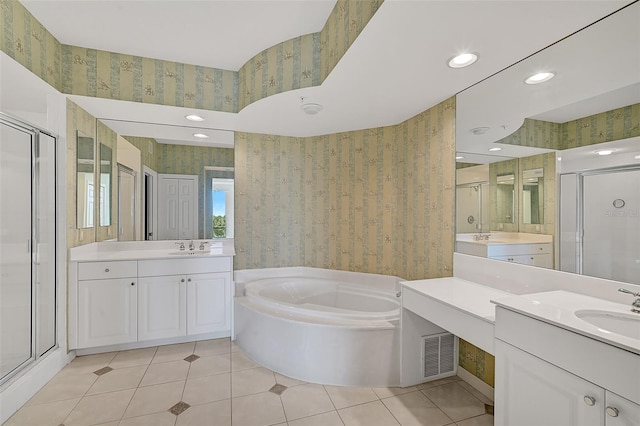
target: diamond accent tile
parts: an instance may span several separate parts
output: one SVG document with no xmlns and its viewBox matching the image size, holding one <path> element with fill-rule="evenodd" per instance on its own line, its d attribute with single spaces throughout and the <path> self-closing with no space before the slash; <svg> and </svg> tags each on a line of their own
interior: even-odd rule
<svg viewBox="0 0 640 426">
<path fill-rule="evenodd" d="M 190 405 L 185 402 L 181 401 L 180 401 L 169 409 L 168 411 L 177 416 L 186 411 L 189 407 L 190 409 Z"/>
<path fill-rule="evenodd" d="M 184 359 L 184 360 L 190 363 L 200 358 L 198 355 L 193 354 L 188 356 Z"/>
<path fill-rule="evenodd" d="M 107 366 L 107 367 L 102 368 L 93 372 L 95 374 L 99 376 L 103 375 L 112 371 L 113 371 L 113 368 Z"/>
<path fill-rule="evenodd" d="M 493 405 L 485 404 L 484 403 L 485 413 L 486 414 L 494 415 L 494 407 Z"/>
<path fill-rule="evenodd" d="M 282 393 L 288 388 L 285 386 L 280 384 L 276 384 L 270 388 L 269 391 L 278 395 L 282 395 Z"/>
</svg>

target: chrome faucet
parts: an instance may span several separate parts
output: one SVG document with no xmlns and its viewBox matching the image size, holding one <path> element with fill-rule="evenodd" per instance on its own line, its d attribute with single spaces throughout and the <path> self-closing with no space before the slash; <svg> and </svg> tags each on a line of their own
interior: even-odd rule
<svg viewBox="0 0 640 426">
<path fill-rule="evenodd" d="M 629 294 L 635 297 L 637 299 L 632 303 L 632 307 L 631 311 L 635 313 L 640 313 L 640 292 L 635 292 L 628 290 L 624 288 L 621 288 L 617 291 L 624 293 Z"/>
<path fill-rule="evenodd" d="M 189 246 L 189 250 L 191 251 L 195 250 L 195 246 L 193 241 L 194 240 L 190 241 Z"/>
<path fill-rule="evenodd" d="M 482 235 L 484 234 L 480 233 L 473 236 L 474 241 L 480 241 L 484 240 L 488 241 L 489 239 L 489 234 Z"/>
<path fill-rule="evenodd" d="M 209 242 L 207 241 L 200 241 L 199 250 L 205 250 L 205 244 L 209 244 Z"/>
<path fill-rule="evenodd" d="M 176 245 L 179 245 L 179 250 L 184 252 L 185 248 L 184 242 L 175 242 Z"/>
</svg>

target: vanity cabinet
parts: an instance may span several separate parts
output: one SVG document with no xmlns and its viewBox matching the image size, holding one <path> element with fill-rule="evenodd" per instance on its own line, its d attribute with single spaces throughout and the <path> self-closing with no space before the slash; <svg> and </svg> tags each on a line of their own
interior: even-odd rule
<svg viewBox="0 0 640 426">
<path fill-rule="evenodd" d="M 553 268 L 553 243 L 512 243 L 488 240 L 479 242 L 473 241 L 456 241 L 456 251 L 462 253 L 522 264 L 547 268 Z"/>
<path fill-rule="evenodd" d="M 92 347 L 113 344 L 119 344 L 137 341 L 137 312 L 138 288 L 137 290 L 136 262 L 125 261 L 121 262 L 88 262 L 79 264 L 78 271 L 78 347 Z"/>
<path fill-rule="evenodd" d="M 498 307 L 496 321 L 496 340 L 495 425 L 547 426 L 640 426 L 639 383 L 634 369 L 640 360 L 640 356 L 532 318 Z"/>
<path fill-rule="evenodd" d="M 77 349 L 170 339 L 174 342 L 229 336 L 231 327 L 231 311 L 232 259 L 227 256 L 110 262 L 78 262 L 72 264 L 70 276 L 70 349 Z"/>
</svg>

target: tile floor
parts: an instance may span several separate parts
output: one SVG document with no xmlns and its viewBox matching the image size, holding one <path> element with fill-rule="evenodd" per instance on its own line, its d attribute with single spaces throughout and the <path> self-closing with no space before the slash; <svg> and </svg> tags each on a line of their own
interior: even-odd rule
<svg viewBox="0 0 640 426">
<path fill-rule="evenodd" d="M 249 426 L 342 426 L 361 425 L 366 426 L 415 425 L 438 426 L 444 425 L 475 426 L 493 425 L 493 416 L 487 413 L 486 399 L 456 377 L 408 388 L 362 388 L 327 386 L 306 383 L 286 377 L 261 367 L 250 360 L 228 338 L 77 357 L 58 374 L 3 425 L 50 426 L 100 425 L 109 426 L 149 425 L 158 426 L 206 425 Z"/>
</svg>

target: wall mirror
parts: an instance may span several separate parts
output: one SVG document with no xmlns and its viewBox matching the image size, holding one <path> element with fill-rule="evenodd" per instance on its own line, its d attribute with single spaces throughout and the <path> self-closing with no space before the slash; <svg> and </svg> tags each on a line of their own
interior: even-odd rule
<svg viewBox="0 0 640 426">
<path fill-rule="evenodd" d="M 94 186 L 95 164 L 95 148 L 94 139 L 78 131 L 76 136 L 77 140 L 76 149 L 76 186 L 77 190 L 76 197 L 76 225 L 77 229 L 88 228 L 94 227 L 94 209 L 95 197 Z"/>
<path fill-rule="evenodd" d="M 111 205 L 112 183 L 112 166 L 113 162 L 112 153 L 112 149 L 104 144 L 100 144 L 99 156 L 100 160 L 99 177 L 100 190 L 99 193 L 99 226 L 111 226 Z"/>
<path fill-rule="evenodd" d="M 489 228 L 481 231 L 490 234 L 488 242 L 505 237 L 543 241 L 552 244 L 552 263 L 546 267 L 640 284 L 640 266 L 635 261 L 640 255 L 639 241 L 608 241 L 610 233 L 591 232 L 586 218 L 582 224 L 577 213 L 593 198 L 582 194 L 585 189 L 581 184 L 587 175 L 600 177 L 603 171 L 622 169 L 640 170 L 640 50 L 636 48 L 640 42 L 640 2 L 633 2 L 611 15 L 457 94 L 456 109 L 457 192 L 464 186 L 482 185 L 483 178 L 475 182 L 460 178 L 476 168 L 488 166 L 490 170 L 489 191 L 492 195 Z M 602 247 L 630 246 L 628 259 L 619 256 L 598 256 L 587 268 L 582 253 L 587 253 L 594 247 L 602 253 Z M 511 173 L 514 179 L 514 220 L 512 224 L 501 222 L 507 214 L 501 203 L 509 192 L 497 187 L 506 187 L 504 182 Z M 612 217 L 613 205 L 610 199 L 607 205 L 588 207 L 598 218 L 589 224 L 615 220 L 618 227 L 622 222 Z M 545 83 L 534 85 L 524 84 L 527 78 L 539 71 L 550 71 L 556 76 Z M 457 226 L 457 242 L 474 240 L 467 237 L 479 232 Z M 620 232 L 616 238 L 627 237 L 640 222 L 640 215 L 636 215 L 638 224 L 624 224 L 625 232 Z M 633 273 L 617 276 L 606 272 L 625 268 Z M 612 198 L 623 199 L 628 195 L 610 194 Z M 464 244 L 456 244 L 456 250 L 462 252 Z M 636 179 L 634 188 L 640 187 L 640 178 Z M 463 207 L 457 197 L 457 210 Z M 576 235 L 586 235 L 576 241 Z"/>
<path fill-rule="evenodd" d="M 496 221 L 499 223 L 514 223 L 515 215 L 515 174 L 505 174 L 503 175 L 498 175 L 496 182 Z"/>
<path fill-rule="evenodd" d="M 233 132 L 224 132 L 223 143 L 217 143 L 217 134 L 201 128 L 202 133 L 210 133 L 214 142 L 201 142 L 193 137 L 194 129 L 170 125 L 103 119 L 99 121 L 117 134 L 115 151 L 111 152 L 111 169 L 114 173 L 110 187 L 111 199 L 118 200 L 111 220 L 117 224 L 117 239 L 121 241 L 167 239 L 167 233 L 162 233 L 161 222 L 165 220 L 167 228 L 177 223 L 183 226 L 188 212 L 189 222 L 186 226 L 194 231 L 187 239 L 233 238 L 234 233 L 233 220 L 234 201 L 233 196 Z M 179 180 L 179 189 L 172 190 L 163 184 L 167 177 L 174 177 Z M 187 187 L 191 176 L 194 186 Z M 100 162 L 106 172 L 106 163 Z M 176 195 L 178 202 L 173 198 L 171 194 Z M 161 214 L 170 211 L 174 214 Z M 191 201 L 193 205 L 185 206 Z"/>
<path fill-rule="evenodd" d="M 539 224 L 543 223 L 544 211 L 544 168 L 538 168 L 536 169 L 523 170 L 522 175 L 522 191 L 521 195 L 522 203 L 522 218 L 524 224 Z"/>
</svg>

